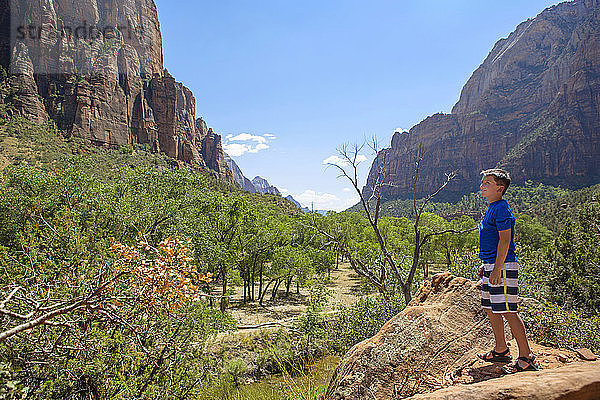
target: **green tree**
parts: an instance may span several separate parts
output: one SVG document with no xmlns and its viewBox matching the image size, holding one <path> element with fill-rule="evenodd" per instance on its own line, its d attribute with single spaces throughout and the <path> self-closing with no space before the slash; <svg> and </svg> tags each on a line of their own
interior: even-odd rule
<svg viewBox="0 0 600 400">
<path fill-rule="evenodd" d="M 362 242 L 358 253 L 348 246 L 348 237 L 337 231 L 328 231 L 318 225 L 317 220 L 313 219 L 311 226 L 331 241 L 335 242 L 349 260 L 352 267 L 358 274 L 366 279 L 384 296 L 389 296 L 395 289 L 395 285 L 400 289 L 408 305 L 412 297 L 412 291 L 418 267 L 422 264 L 421 256 L 425 245 L 433 237 L 447 233 L 465 233 L 455 232 L 451 229 L 434 232 L 423 232 L 422 227 L 422 219 L 426 208 L 429 204 L 447 185 L 454 177 L 454 173 L 447 174 L 447 179 L 436 190 L 421 201 L 417 203 L 416 190 L 419 174 L 420 165 L 423 159 L 422 147 L 419 146 L 415 155 L 415 172 L 412 182 L 412 189 L 413 195 L 412 204 L 414 219 L 412 226 L 413 232 L 412 256 L 409 263 L 405 263 L 406 257 L 402 254 L 394 254 L 382 230 L 386 226 L 390 226 L 381 217 L 381 205 L 384 186 L 389 184 L 387 177 L 389 165 L 386 159 L 387 153 L 378 151 L 377 143 L 374 139 L 371 149 L 376 156 L 374 165 L 375 177 L 369 191 L 371 198 L 367 198 L 359 186 L 358 173 L 358 166 L 361 161 L 360 154 L 362 146 L 355 145 L 351 148 L 344 146 L 338 151 L 343 161 L 339 164 L 328 164 L 338 169 L 340 176 L 346 178 L 352 185 L 360 200 L 369 228 L 373 236 L 370 243 Z M 363 231 L 367 237 L 371 235 Z"/>
</svg>

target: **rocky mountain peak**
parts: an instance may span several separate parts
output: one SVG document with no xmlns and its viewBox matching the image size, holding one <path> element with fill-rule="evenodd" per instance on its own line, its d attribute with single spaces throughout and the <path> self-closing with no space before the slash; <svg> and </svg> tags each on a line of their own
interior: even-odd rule
<svg viewBox="0 0 600 400">
<path fill-rule="evenodd" d="M 453 200 L 478 189 L 479 171 L 496 166 L 502 166 L 510 171 L 515 183 L 521 183 L 528 179 L 552 185 L 576 188 L 600 182 L 600 53 L 600 6 L 597 1 L 576 0 L 559 4 L 545 10 L 536 17 L 522 23 L 507 37 L 498 41 L 483 62 L 474 72 L 461 91 L 460 99 L 453 108 L 451 114 L 434 114 L 410 129 L 409 134 L 394 133 L 391 147 L 379 153 L 379 163 L 385 156 L 390 185 L 384 186 L 383 195 L 386 199 L 410 197 L 414 162 L 413 156 L 419 146 L 423 147 L 424 155 L 420 171 L 420 184 L 416 191 L 418 196 L 429 194 L 443 183 L 446 172 L 457 171 L 457 177 L 442 193 L 447 200 Z M 374 163 L 363 192 L 370 196 L 370 188 L 377 178 Z"/>
<path fill-rule="evenodd" d="M 10 63 L 3 58 L 4 68 L 12 72 L 11 86 L 20 88 L 13 105 L 23 114 L 35 121 L 42 122 L 48 117 L 55 121 L 59 128 L 71 134 L 88 140 L 92 145 L 115 146 L 131 144 L 147 144 L 175 159 L 200 168 L 209 169 L 225 180 L 233 182 L 233 176 L 224 160 L 220 136 L 207 129 L 205 122 L 196 120 L 194 94 L 163 68 L 162 40 L 156 5 L 152 0 L 114 0 L 99 2 L 95 0 L 82 0 L 74 3 L 61 0 L 51 0 L 40 3 L 33 0 L 9 1 L 13 25 L 37 27 L 38 36 L 19 35 L 19 26 L 13 26 L 13 45 Z M 7 17 L 3 14 L 3 25 Z"/>
<path fill-rule="evenodd" d="M 482 64 L 473 74 L 463 88 L 459 100 L 452 110 L 453 114 L 474 112 L 478 111 L 486 113 L 499 110 L 518 103 L 522 114 L 550 104 L 561 85 L 570 75 L 569 53 L 574 49 L 573 34 L 579 26 L 593 15 L 595 8 L 584 6 L 584 1 L 563 3 L 547 9 L 537 16 L 522 23 L 506 38 L 498 41 Z M 504 117 L 519 117 L 511 112 Z"/>
<path fill-rule="evenodd" d="M 258 192 L 262 193 L 263 194 L 268 194 L 281 195 L 281 194 L 278 189 L 274 186 L 270 185 L 268 181 L 260 176 L 256 176 L 253 180 L 252 178 L 252 183 Z"/>
<path fill-rule="evenodd" d="M 226 153 L 224 153 L 225 159 L 226 162 L 232 172 L 234 181 L 244 190 L 251 193 L 256 193 L 257 191 L 254 185 L 249 179 L 245 177 L 242 171 L 232 158 Z"/>
</svg>

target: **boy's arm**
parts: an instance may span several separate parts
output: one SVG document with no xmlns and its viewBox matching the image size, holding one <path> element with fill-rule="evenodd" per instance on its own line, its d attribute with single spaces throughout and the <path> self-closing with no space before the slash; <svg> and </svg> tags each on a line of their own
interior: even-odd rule
<svg viewBox="0 0 600 400">
<path fill-rule="evenodd" d="M 499 241 L 497 249 L 497 256 L 495 262 L 494 268 L 490 276 L 489 280 L 490 284 L 495 285 L 499 285 L 501 282 L 501 274 L 505 259 L 507 255 L 510 244 L 511 238 L 511 229 L 506 229 L 508 230 L 499 231 Z"/>
</svg>

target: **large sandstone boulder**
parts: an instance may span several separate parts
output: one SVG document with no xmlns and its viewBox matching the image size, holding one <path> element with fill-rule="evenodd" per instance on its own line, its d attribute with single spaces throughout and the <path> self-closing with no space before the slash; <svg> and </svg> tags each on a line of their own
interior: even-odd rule
<svg viewBox="0 0 600 400">
<path fill-rule="evenodd" d="M 477 353 L 489 347 L 492 336 L 491 327 L 480 306 L 480 292 L 475 282 L 446 273 L 436 275 L 424 285 L 407 308 L 385 324 L 377 335 L 356 345 L 347 353 L 331 379 L 326 396 L 327 400 L 391 399 L 395 396 L 405 396 L 422 390 L 429 391 L 441 387 L 445 372 L 455 370 L 467 361 L 475 357 Z"/>
<path fill-rule="evenodd" d="M 331 378 L 325 400 L 357 400 L 362 399 L 389 400 L 427 393 L 418 399 L 529 399 L 527 385 L 536 381 L 547 387 L 539 392 L 544 394 L 554 387 L 565 387 L 569 389 L 563 393 L 596 393 L 597 397 L 581 397 L 583 399 L 600 399 L 600 366 L 598 362 L 583 364 L 577 363 L 581 357 L 574 350 L 549 348 L 530 341 L 530 345 L 542 369 L 538 374 L 525 373 L 503 378 L 502 365 L 483 362 L 476 357 L 476 353 L 490 350 L 494 342 L 489 322 L 480 306 L 480 291 L 478 283 L 446 273 L 435 275 L 424 284 L 408 307 L 385 324 L 378 334 L 354 346 L 345 356 Z M 506 326 L 506 334 L 513 356 L 518 353 L 516 344 Z M 535 312 L 537 303 L 531 299 L 522 299 L 526 309 Z M 446 387 L 453 387 L 437 397 L 427 397 Z M 475 397 L 477 392 L 474 388 L 481 388 L 480 392 L 491 396 Z M 515 383 L 509 391 L 507 382 Z M 561 369 L 566 365 L 572 365 L 569 369 Z M 563 397 L 546 397 L 549 399 L 558 399 Z M 556 376 L 564 377 L 555 381 Z M 446 392 L 451 397 L 443 397 Z M 568 399 L 579 397 L 564 397 Z"/>
</svg>

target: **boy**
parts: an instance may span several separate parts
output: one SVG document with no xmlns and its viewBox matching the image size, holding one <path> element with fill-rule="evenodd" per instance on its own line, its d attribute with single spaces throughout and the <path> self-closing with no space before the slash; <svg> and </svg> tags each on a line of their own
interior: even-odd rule
<svg viewBox="0 0 600 400">
<path fill-rule="evenodd" d="M 503 318 L 507 320 L 518 345 L 519 355 L 514 364 L 506 366 L 502 369 L 507 373 L 512 373 L 539 369 L 529 346 L 523 321 L 517 313 L 518 291 L 518 261 L 515 254 L 514 232 L 515 218 L 507 202 L 502 198 L 510 184 L 510 176 L 506 171 L 499 169 L 491 169 L 480 172 L 483 176 L 480 187 L 480 194 L 488 199 L 489 204 L 480 226 L 479 257 L 483 262 L 479 272 L 482 277 L 482 306 L 485 310 L 490 320 L 495 339 L 495 349 L 477 356 L 483 360 L 490 362 L 510 362 L 512 358 L 505 338 Z"/>
</svg>

